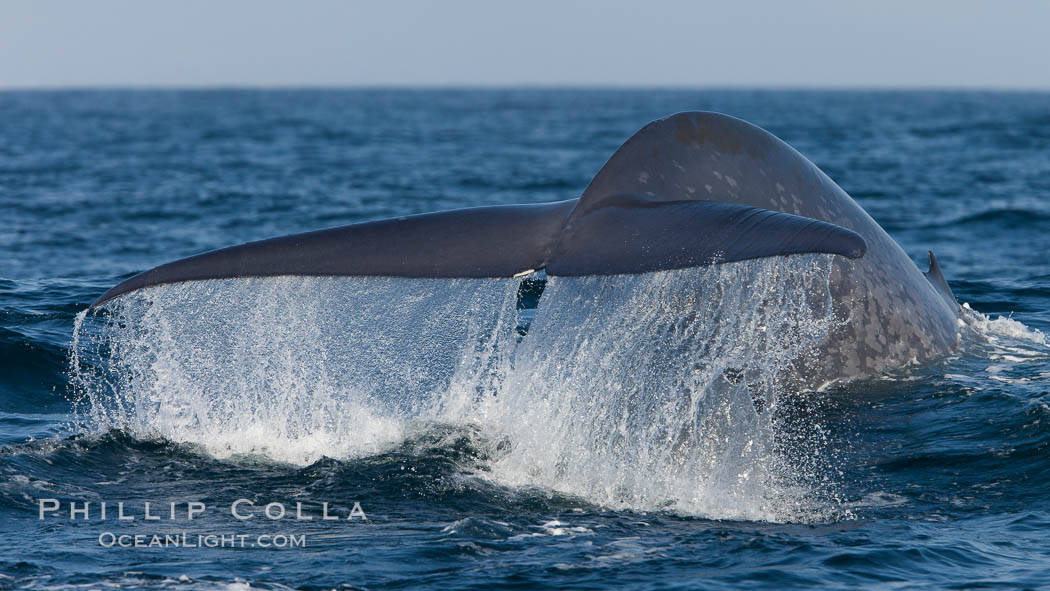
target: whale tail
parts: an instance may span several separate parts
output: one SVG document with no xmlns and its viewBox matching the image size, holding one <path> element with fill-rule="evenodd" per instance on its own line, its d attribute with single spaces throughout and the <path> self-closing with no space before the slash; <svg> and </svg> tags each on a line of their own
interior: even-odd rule
<svg viewBox="0 0 1050 591">
<path fill-rule="evenodd" d="M 857 259 L 865 254 L 865 242 L 856 232 L 828 222 L 743 204 L 697 199 L 693 193 L 668 185 L 646 191 L 646 171 L 663 178 L 662 170 L 682 165 L 672 159 L 661 159 L 658 149 L 638 149 L 655 140 L 653 129 L 675 130 L 690 113 L 662 119 L 642 129 L 609 159 L 579 199 L 545 204 L 481 207 L 375 221 L 259 241 L 212 251 L 156 267 L 118 284 L 92 304 L 92 309 L 125 293 L 155 285 L 187 281 L 279 275 L 344 276 L 387 276 L 425 278 L 512 277 L 543 269 L 551 276 L 631 274 L 802 253 L 829 253 Z M 680 134 L 670 141 L 689 141 L 691 136 Z M 621 179 L 627 173 L 635 182 Z"/>
</svg>

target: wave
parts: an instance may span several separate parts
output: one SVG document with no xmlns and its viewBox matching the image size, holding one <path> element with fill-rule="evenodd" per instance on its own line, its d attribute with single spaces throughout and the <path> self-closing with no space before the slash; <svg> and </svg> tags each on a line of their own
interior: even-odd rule
<svg viewBox="0 0 1050 591">
<path fill-rule="evenodd" d="M 1042 210 L 1029 208 L 1008 207 L 990 209 L 928 224 L 921 227 L 934 228 L 939 228 L 951 226 L 962 226 L 984 224 L 995 226 L 999 228 L 1019 228 L 1030 229 L 1035 225 L 1041 224 L 1050 221 L 1050 212 Z"/>
</svg>

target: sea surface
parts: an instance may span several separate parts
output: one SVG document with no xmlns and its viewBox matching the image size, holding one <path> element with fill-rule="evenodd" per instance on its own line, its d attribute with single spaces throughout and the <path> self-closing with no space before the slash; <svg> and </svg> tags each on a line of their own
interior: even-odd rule
<svg viewBox="0 0 1050 591">
<path fill-rule="evenodd" d="M 329 589 L 1046 588 L 1050 583 L 1050 171 L 1050 93 L 703 90 L 376 90 L 132 90 L 0 92 L 0 589 Z M 683 110 L 715 110 L 751 121 L 792 144 L 849 192 L 925 271 L 926 251 L 934 251 L 963 309 L 958 346 L 950 355 L 818 392 L 792 391 L 787 360 L 825 335 L 835 320 L 809 315 L 797 298 L 827 274 L 828 257 L 810 255 L 624 278 L 550 279 L 536 305 L 538 278 L 458 281 L 330 278 L 249 279 L 192 283 L 146 290 L 89 315 L 83 312 L 106 288 L 152 266 L 210 249 L 300 231 L 450 208 L 574 199 L 617 147 L 646 122 Z M 719 377 L 746 365 L 744 381 Z M 754 316 L 772 293 L 781 303 Z"/>
</svg>

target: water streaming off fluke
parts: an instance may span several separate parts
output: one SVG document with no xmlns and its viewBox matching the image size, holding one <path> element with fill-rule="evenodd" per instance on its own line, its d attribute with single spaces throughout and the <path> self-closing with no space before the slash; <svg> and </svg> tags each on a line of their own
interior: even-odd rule
<svg viewBox="0 0 1050 591">
<path fill-rule="evenodd" d="M 307 464 L 327 455 L 339 459 L 372 455 L 437 424 L 469 427 L 492 452 L 483 465 L 469 468 L 503 485 L 551 488 L 606 506 L 644 510 L 664 509 L 719 518 L 790 520 L 812 515 L 822 461 L 777 442 L 777 404 L 800 387 L 797 376 L 839 322 L 830 305 L 830 255 L 805 255 L 637 275 L 548 279 L 526 335 L 521 329 L 519 284 L 531 278 L 471 280 L 294 277 L 193 282 L 147 289 L 112 302 L 101 315 L 80 318 L 71 370 L 85 429 L 113 429 L 195 445 L 217 458 L 256 453 L 278 461 Z"/>
</svg>

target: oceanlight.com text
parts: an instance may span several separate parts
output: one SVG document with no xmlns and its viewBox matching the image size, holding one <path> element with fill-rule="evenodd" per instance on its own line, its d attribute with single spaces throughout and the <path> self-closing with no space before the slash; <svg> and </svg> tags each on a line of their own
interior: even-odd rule
<svg viewBox="0 0 1050 591">
<path fill-rule="evenodd" d="M 106 531 L 98 535 L 98 545 L 108 548 L 302 548 L 307 546 L 306 534 L 264 534 L 254 535 L 229 533 L 225 534 L 193 534 L 186 532 L 174 534 L 120 534 Z"/>
</svg>

